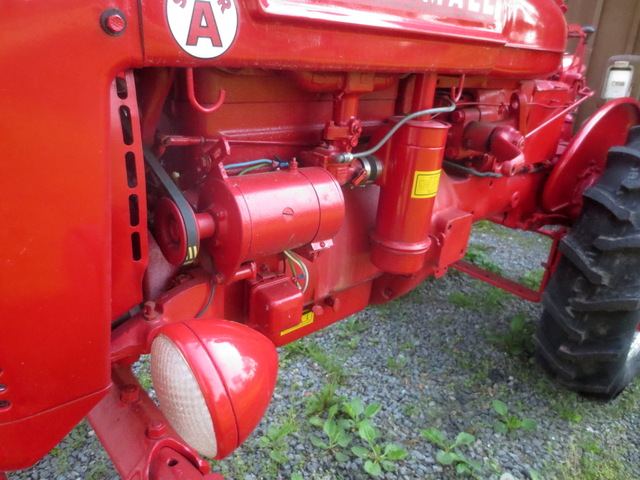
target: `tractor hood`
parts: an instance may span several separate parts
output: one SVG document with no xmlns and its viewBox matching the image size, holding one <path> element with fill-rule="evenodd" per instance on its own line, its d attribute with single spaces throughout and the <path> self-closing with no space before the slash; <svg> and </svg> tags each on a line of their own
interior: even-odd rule
<svg viewBox="0 0 640 480">
<path fill-rule="evenodd" d="M 567 29 L 561 8 L 552 0 L 164 0 L 163 9 L 158 8 L 158 2 L 142 2 L 144 40 L 147 65 L 188 65 L 251 66 L 276 69 L 289 69 L 387 71 L 437 71 L 442 73 L 494 75 L 520 78 L 549 75 L 559 67 L 565 48 Z"/>
</svg>

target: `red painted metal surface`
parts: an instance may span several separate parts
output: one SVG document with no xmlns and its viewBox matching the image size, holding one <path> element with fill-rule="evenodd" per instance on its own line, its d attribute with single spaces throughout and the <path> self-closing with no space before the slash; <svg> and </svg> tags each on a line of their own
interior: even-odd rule
<svg viewBox="0 0 640 480">
<path fill-rule="evenodd" d="M 606 145 L 622 143 L 626 127 L 639 121 L 638 105 L 623 99 L 599 112 L 562 154 L 570 114 L 585 96 L 581 53 L 561 68 L 567 32 L 559 3 L 546 0 L 382 3 L 374 0 L 192 0 L 137 3 L 65 0 L 54 5 L 14 2 L 4 7 L 2 64 L 11 74 L 2 77 L 0 109 L 6 122 L 0 144 L 9 174 L 0 177 L 0 277 L 1 283 L 0 388 L 0 470 L 24 468 L 35 462 L 98 403 L 88 417 L 124 479 L 217 478 L 167 424 L 163 414 L 140 389 L 127 366 L 149 350 L 159 331 L 174 340 L 205 390 L 223 457 L 236 448 L 259 422 L 271 396 L 277 367 L 274 349 L 367 307 L 403 295 L 429 275 L 440 276 L 465 253 L 472 222 L 486 217 L 509 227 L 535 230 L 546 223 L 572 223 L 577 177 L 593 175 L 587 152 L 593 150 L 595 165 L 602 165 Z M 377 152 L 381 161 L 341 161 L 344 152 L 363 152 L 386 134 L 401 115 L 438 104 L 440 96 L 457 102 L 457 111 L 408 123 Z M 155 177 L 144 171 L 143 147 L 152 151 L 193 212 L 175 209 Z M 181 215 L 193 214 L 203 248 L 188 253 Z M 264 158 L 271 160 L 247 169 L 237 166 Z M 424 172 L 438 176 L 438 181 L 419 179 Z M 518 289 L 497 279 L 488 279 L 507 289 Z M 555 243 L 547 271 L 555 264 Z"/>
<path fill-rule="evenodd" d="M 196 480 L 200 479 L 209 480 L 225 480 L 222 475 L 215 473 L 209 473 L 202 475 L 200 471 L 194 468 L 192 464 L 188 460 L 177 454 L 175 450 L 165 447 L 158 451 L 153 461 L 149 474 L 150 480 Z"/>
<path fill-rule="evenodd" d="M 300 323 L 303 312 L 303 300 L 301 291 L 287 275 L 269 281 L 261 282 L 251 289 L 249 310 L 250 314 L 248 325 L 262 332 L 268 336 L 280 336 L 280 333 L 295 327 Z"/>
<path fill-rule="evenodd" d="M 145 175 L 143 157 L 139 154 L 142 143 L 134 77 L 133 72 L 129 71 L 115 79 L 111 86 L 110 99 L 111 123 L 110 130 L 113 134 L 110 152 L 112 203 L 111 225 L 112 251 L 119 253 L 111 257 L 111 318 L 116 318 L 124 314 L 133 306 L 142 302 L 143 298 L 142 282 L 148 262 L 148 247 Z"/>
<path fill-rule="evenodd" d="M 436 2 L 408 2 L 400 6 L 385 6 L 364 0 L 359 2 L 284 0 L 246 0 L 241 2 L 230 1 L 231 8 L 220 14 L 221 23 L 234 21 L 221 18 L 237 16 L 236 34 L 223 41 L 223 47 L 204 54 L 209 58 L 193 57 L 183 50 L 167 27 L 165 11 L 153 3 L 143 3 L 142 15 L 146 61 L 154 65 L 173 65 L 177 61 L 186 66 L 204 65 L 247 66 L 259 65 L 266 68 L 301 70 L 417 71 L 436 70 L 446 73 L 489 74 L 522 78 L 549 75 L 559 67 L 566 39 L 566 26 L 560 9 L 555 2 L 532 0 L 505 3 L 501 10 L 495 2 L 485 1 L 486 6 L 493 5 L 493 13 L 485 14 L 471 10 L 466 2 L 460 9 L 443 7 Z M 296 48 L 281 48 L 284 38 Z M 213 15 L 217 15 L 221 8 L 212 1 Z M 358 35 L 358 42 L 352 41 L 353 32 Z M 260 53 L 256 53 L 256 42 L 260 43 Z M 322 45 L 332 46 L 328 48 L 317 48 Z"/>
<path fill-rule="evenodd" d="M 606 161 L 606 154 L 611 147 L 625 145 L 629 128 L 640 123 L 640 104 L 631 98 L 622 98 L 610 102 L 597 111 L 580 129 L 560 158 L 556 167 L 551 174 L 543 192 L 542 201 L 543 207 L 552 213 L 562 213 L 575 220 L 582 207 L 582 192 L 588 187 L 594 184 L 604 169 Z"/>
<path fill-rule="evenodd" d="M 160 329 L 172 322 L 193 318 L 198 316 L 215 317 L 224 310 L 223 305 L 223 295 L 216 295 L 211 304 L 207 307 L 212 285 L 212 277 L 210 272 L 198 267 L 183 270 L 174 280 L 174 285 L 167 292 L 153 300 L 146 301 L 142 310 L 127 321 L 118 326 L 113 328 L 111 335 L 111 349 L 110 362 L 116 362 L 134 360 L 143 354 L 150 353 L 151 343 Z"/>
<path fill-rule="evenodd" d="M 0 308 L 2 312 L 0 339 L 0 367 L 6 388 L 2 400 L 11 403 L 0 411 L 0 470 L 25 468 L 33 464 L 55 445 L 106 392 L 109 383 L 109 323 L 111 319 L 111 216 L 110 87 L 115 74 L 142 62 L 142 49 L 137 22 L 130 22 L 127 35 L 112 37 L 102 30 L 99 19 L 105 5 L 99 1 L 42 4 L 37 7 L 27 2 L 15 2 L 3 6 L 2 20 L 3 44 L 0 60 L 7 74 L 0 79 L 0 109 L 4 117 L 0 148 L 6 173 L 0 179 L 0 214 L 4 224 L 0 232 Z M 116 6 L 133 19 L 138 17 L 137 4 L 114 1 L 109 6 Z"/>
<path fill-rule="evenodd" d="M 198 456 L 197 452 L 184 444 L 182 440 L 170 426 L 159 409 L 138 382 L 130 367 L 114 364 L 112 371 L 113 386 L 105 398 L 88 414 L 88 420 L 105 448 L 112 458 L 117 459 L 114 463 L 123 479 L 139 479 L 162 480 L 175 478 L 193 479 L 222 480 L 221 476 L 209 473 L 209 464 Z"/>
</svg>

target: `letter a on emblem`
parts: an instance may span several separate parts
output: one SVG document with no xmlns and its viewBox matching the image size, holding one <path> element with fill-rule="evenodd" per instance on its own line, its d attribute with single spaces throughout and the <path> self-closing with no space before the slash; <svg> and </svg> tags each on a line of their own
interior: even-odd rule
<svg viewBox="0 0 640 480">
<path fill-rule="evenodd" d="M 222 43 L 211 5 L 208 1 L 196 0 L 194 7 L 187 40 L 186 45 L 193 46 L 197 45 L 199 39 L 209 39 L 214 47 L 221 47 Z"/>
<path fill-rule="evenodd" d="M 171 34 L 178 45 L 186 52 L 193 57 L 207 59 L 218 57 L 226 52 L 233 45 L 238 29 L 238 15 L 237 0 L 164 0 L 166 7 L 166 17 Z"/>
</svg>

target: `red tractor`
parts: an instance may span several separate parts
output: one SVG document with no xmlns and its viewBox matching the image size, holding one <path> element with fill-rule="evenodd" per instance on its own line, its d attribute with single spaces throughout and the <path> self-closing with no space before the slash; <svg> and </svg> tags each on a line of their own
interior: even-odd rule
<svg viewBox="0 0 640 480">
<path fill-rule="evenodd" d="M 0 471 L 23 469 L 38 461 L 85 415 L 124 479 L 216 478 L 199 454 L 220 460 L 238 447 L 258 424 L 271 398 L 277 374 L 277 348 L 372 305 L 387 302 L 405 294 L 429 276 L 440 276 L 453 266 L 546 306 L 535 339 L 542 365 L 572 390 L 614 398 L 637 373 L 640 363 L 640 128 L 640 104 L 624 95 L 609 102 L 574 133 L 573 112 L 595 92 L 585 86 L 583 62 L 587 33 L 565 22 L 563 0 L 110 0 L 34 2 L 19 0 L 2 5 L 2 147 L 0 263 L 2 327 L 0 332 Z M 554 237 L 547 267 L 544 296 L 463 261 L 472 224 L 481 219 Z M 149 352 L 159 408 L 139 385 L 130 365 Z M 578 44 L 571 54 L 565 54 L 568 37 Z"/>
</svg>

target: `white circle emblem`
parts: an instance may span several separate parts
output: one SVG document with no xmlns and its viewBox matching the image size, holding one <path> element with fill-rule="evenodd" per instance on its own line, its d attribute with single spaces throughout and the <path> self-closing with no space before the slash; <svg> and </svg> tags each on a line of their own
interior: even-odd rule
<svg viewBox="0 0 640 480">
<path fill-rule="evenodd" d="M 206 59 L 218 57 L 230 47 L 234 40 L 238 26 L 238 13 L 234 0 L 166 0 L 168 22 L 172 35 L 181 48 L 194 57 Z"/>
</svg>

